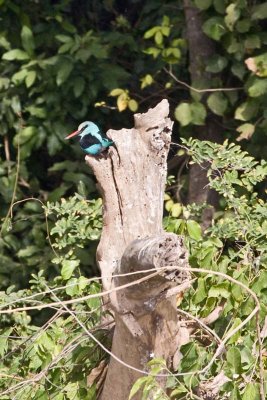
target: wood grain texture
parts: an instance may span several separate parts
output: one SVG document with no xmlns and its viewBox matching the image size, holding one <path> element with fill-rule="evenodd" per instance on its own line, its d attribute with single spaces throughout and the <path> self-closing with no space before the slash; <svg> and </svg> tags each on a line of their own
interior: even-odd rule
<svg viewBox="0 0 267 400">
<path fill-rule="evenodd" d="M 134 129 L 109 130 L 106 135 L 115 142 L 117 148 L 111 147 L 107 155 L 97 158 L 86 156 L 86 162 L 93 170 L 98 182 L 103 197 L 104 209 L 103 217 L 104 221 L 103 230 L 97 252 L 97 259 L 102 275 L 108 277 L 103 280 L 105 289 L 109 289 L 112 285 L 111 278 L 112 273 L 118 266 L 125 248 L 134 240 L 162 232 L 163 198 L 167 172 L 166 161 L 170 143 L 173 122 L 168 118 L 169 106 L 167 100 L 163 100 L 156 107 L 143 114 L 136 114 L 134 118 L 135 124 Z"/>
<path fill-rule="evenodd" d="M 104 208 L 102 236 L 97 251 L 97 259 L 101 272 L 105 289 L 112 289 L 131 282 L 143 276 L 141 270 L 147 270 L 155 275 L 148 280 L 132 287 L 114 292 L 109 297 L 109 303 L 115 319 L 115 328 L 112 345 L 112 353 L 126 364 L 141 370 L 146 370 L 148 361 L 154 357 L 163 357 L 171 368 L 179 350 L 179 325 L 176 307 L 176 295 L 166 297 L 167 290 L 187 280 L 189 274 L 178 271 L 159 271 L 162 266 L 188 265 L 188 257 L 181 238 L 174 234 L 164 232 L 162 225 L 164 192 L 167 173 L 167 159 L 171 138 L 172 122 L 169 117 L 169 103 L 163 99 L 156 107 L 143 114 L 136 114 L 134 118 L 135 124 L 133 129 L 109 130 L 106 135 L 115 142 L 116 147 L 111 147 L 105 155 L 97 158 L 87 156 L 86 161 L 96 176 L 103 199 Z M 123 365 L 112 356 L 100 400 L 126 400 L 133 384 L 143 374 Z M 137 271 L 137 275 L 114 277 L 112 275 L 125 274 Z M 159 378 L 158 382 L 163 385 L 167 379 Z M 133 399 L 139 399 L 141 394 L 137 394 Z"/>
</svg>

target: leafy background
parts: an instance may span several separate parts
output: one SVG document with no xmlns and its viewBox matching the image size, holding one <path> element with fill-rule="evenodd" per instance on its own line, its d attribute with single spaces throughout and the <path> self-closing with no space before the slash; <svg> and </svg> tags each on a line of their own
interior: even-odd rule
<svg viewBox="0 0 267 400">
<path fill-rule="evenodd" d="M 266 214 L 265 191 L 266 163 L 260 160 L 266 152 L 267 42 L 266 25 L 267 3 L 258 1 L 196 0 L 192 3 L 201 19 L 200 27 L 212 54 L 194 68 L 194 63 L 198 58 L 189 39 L 190 26 L 187 17 L 187 1 L 126 1 L 112 0 L 87 2 L 35 0 L 25 2 L 0 0 L 0 89 L 1 105 L 0 112 L 1 158 L 0 171 L 1 203 L 0 274 L 1 304 L 22 305 L 21 298 L 37 292 L 37 301 L 44 303 L 56 300 L 47 289 L 62 287 L 56 294 L 63 300 L 99 292 L 102 288 L 96 280 L 88 284 L 88 278 L 97 275 L 95 251 L 101 231 L 101 204 L 93 176 L 85 165 L 79 146 L 65 142 L 64 137 L 86 119 L 95 120 L 103 130 L 132 126 L 132 113 L 145 111 L 163 98 L 168 98 L 175 123 L 173 141 L 182 145 L 173 145 L 169 159 L 169 176 L 165 203 L 166 213 L 164 223 L 167 230 L 185 235 L 190 253 L 190 265 L 224 272 L 251 287 L 260 298 L 262 306 L 260 317 L 261 335 L 264 342 L 264 320 L 266 313 Z M 90 341 L 72 316 L 65 316 L 63 308 L 55 310 L 34 310 L 27 312 L 5 314 L 1 320 L 0 354 L 2 358 L 0 368 L 2 393 L 21 381 L 26 383 L 13 389 L 20 398 L 49 399 L 94 398 L 98 384 L 86 385 L 86 377 L 105 357 L 102 350 Z M 226 356 L 211 368 L 209 378 L 215 377 L 222 367 L 230 381 L 222 386 L 219 398 L 244 399 L 260 398 L 259 386 L 264 374 L 259 368 L 257 351 L 261 350 L 261 366 L 266 367 L 265 354 L 257 342 L 255 319 L 230 340 Z M 223 312 L 211 327 L 221 336 L 252 312 L 254 306 L 251 298 L 237 286 L 211 275 L 197 275 L 198 280 L 180 307 L 203 319 L 223 303 Z M 195 193 L 190 192 L 191 172 L 194 164 L 189 161 L 207 166 L 211 187 L 220 195 L 211 227 L 203 231 L 203 213 L 210 207 L 200 202 L 194 203 Z M 201 341 L 201 333 L 184 347 L 181 371 L 199 369 L 212 357 L 213 343 Z M 75 305 L 75 311 L 107 346 L 110 340 L 108 329 L 100 323 L 99 299 L 93 298 Z M 202 378 L 171 380 L 168 388 L 178 398 L 196 398 Z M 28 377 L 44 371 L 34 388 L 27 384 Z M 148 393 L 158 387 L 154 379 L 143 382 Z M 188 138 L 192 137 L 211 140 L 210 144 Z M 162 369 L 162 360 L 151 367 Z M 240 141 L 242 149 L 229 142 Z M 0 398 L 13 398 L 9 392 Z"/>
</svg>

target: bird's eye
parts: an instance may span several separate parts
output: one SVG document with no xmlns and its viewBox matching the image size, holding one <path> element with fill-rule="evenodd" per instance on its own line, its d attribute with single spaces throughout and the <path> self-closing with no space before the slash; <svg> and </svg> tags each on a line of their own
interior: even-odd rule
<svg viewBox="0 0 267 400">
<path fill-rule="evenodd" d="M 87 125 L 83 126 L 80 130 L 80 132 L 82 132 L 89 126 Z"/>
</svg>

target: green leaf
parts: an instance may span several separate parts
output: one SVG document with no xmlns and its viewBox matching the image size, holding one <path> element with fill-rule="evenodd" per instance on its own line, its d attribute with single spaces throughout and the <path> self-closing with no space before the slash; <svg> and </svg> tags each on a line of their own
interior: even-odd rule
<svg viewBox="0 0 267 400">
<path fill-rule="evenodd" d="M 30 245 L 25 248 L 18 251 L 17 255 L 19 256 L 17 257 L 25 258 L 30 257 L 35 254 L 39 252 L 40 249 L 36 246 L 32 245 Z"/>
<path fill-rule="evenodd" d="M 70 382 L 64 387 L 64 391 L 66 394 L 66 398 L 69 400 L 75 400 L 77 399 L 78 387 L 78 382 Z"/>
<path fill-rule="evenodd" d="M 180 396 L 176 398 L 180 398 L 182 394 L 184 394 L 188 392 L 188 390 L 185 386 L 180 383 L 179 382 L 179 386 L 171 392 L 170 397 L 175 399 L 177 395 Z"/>
<path fill-rule="evenodd" d="M 207 291 L 205 281 L 205 279 L 201 278 L 199 278 L 198 281 L 198 285 L 196 289 L 196 291 L 194 295 L 194 303 L 197 304 L 201 303 L 201 302 L 207 298 Z"/>
<path fill-rule="evenodd" d="M 59 34 L 54 37 L 59 41 L 63 43 L 66 43 L 71 41 L 71 42 L 73 41 L 72 37 L 65 35 L 61 34 Z"/>
<path fill-rule="evenodd" d="M 241 397 L 238 387 L 236 384 L 234 384 L 234 388 L 231 393 L 230 400 L 242 400 Z"/>
<path fill-rule="evenodd" d="M 240 10 L 237 5 L 238 4 L 232 3 L 226 8 L 226 12 L 227 14 L 224 20 L 226 25 L 229 29 L 231 31 L 233 31 L 234 26 L 235 22 L 239 19 L 240 14 Z"/>
<path fill-rule="evenodd" d="M 178 218 L 180 215 L 182 211 L 182 205 L 179 203 L 175 203 L 171 208 L 171 214 L 174 218 Z"/>
<path fill-rule="evenodd" d="M 26 85 L 27 88 L 31 87 L 34 83 L 37 75 L 36 71 L 28 71 L 28 73 L 27 73 L 25 81 Z"/>
<path fill-rule="evenodd" d="M 162 26 L 165 27 L 170 25 L 170 18 L 166 15 L 164 15 L 162 21 Z"/>
<path fill-rule="evenodd" d="M 3 34 L 4 33 L 0 34 L 0 47 L 2 47 L 6 50 L 10 50 L 10 43 L 7 39 Z M 0 0 L 0 2 L 1 4 L 1 0 Z"/>
<path fill-rule="evenodd" d="M 259 4 L 254 6 L 252 10 L 252 17 L 251 15 L 252 20 L 262 19 L 266 19 L 267 17 L 267 2 L 263 2 L 265 3 Z"/>
<path fill-rule="evenodd" d="M 2 330 L 1 329 L 0 336 L 0 356 L 3 357 L 5 353 L 8 348 L 8 342 L 9 336 L 11 333 L 13 329 L 14 328 L 6 328 Z"/>
<path fill-rule="evenodd" d="M 143 89 L 148 86 L 152 84 L 154 81 L 153 77 L 149 74 L 145 75 L 141 80 L 141 89 Z"/>
<path fill-rule="evenodd" d="M 35 47 L 33 34 L 31 30 L 28 26 L 24 25 L 22 28 L 21 35 L 22 45 L 23 47 L 29 55 L 30 56 L 32 56 L 34 52 L 34 49 Z"/>
<path fill-rule="evenodd" d="M 13 141 L 15 146 L 16 146 L 19 144 L 21 145 L 26 143 L 31 139 L 37 134 L 37 130 L 36 127 L 32 126 L 27 126 L 27 127 L 23 129 L 15 136 Z"/>
<path fill-rule="evenodd" d="M 153 58 L 157 58 L 161 52 L 162 51 L 158 48 L 154 47 L 149 47 L 151 48 L 148 48 L 145 50 L 144 51 L 145 54 L 148 54 L 153 56 Z"/>
<path fill-rule="evenodd" d="M 267 53 L 264 53 L 256 57 L 251 57 L 245 60 L 247 67 L 250 70 L 258 76 L 261 77 L 267 77 Z"/>
<path fill-rule="evenodd" d="M 20 113 L 21 111 L 21 104 L 20 100 L 18 96 L 13 96 L 11 99 L 11 106 L 12 110 L 16 113 Z"/>
<path fill-rule="evenodd" d="M 249 31 L 251 27 L 251 20 L 248 18 L 244 18 L 246 19 L 239 20 L 236 24 L 236 30 L 241 33 L 245 33 Z"/>
<path fill-rule="evenodd" d="M 109 94 L 109 95 L 114 97 L 119 96 L 119 95 L 124 93 L 124 90 L 119 88 L 115 88 L 117 89 L 113 89 Z"/>
<path fill-rule="evenodd" d="M 15 85 L 21 84 L 25 79 L 28 73 L 29 72 L 25 69 L 22 69 L 15 73 L 12 77 L 12 82 L 16 84 Z"/>
<path fill-rule="evenodd" d="M 172 199 L 168 199 L 170 200 L 166 201 L 165 206 L 166 210 L 170 212 L 174 204 L 174 201 Z"/>
<path fill-rule="evenodd" d="M 25 109 L 32 115 L 38 118 L 45 119 L 47 116 L 47 109 L 42 107 L 30 106 Z"/>
<path fill-rule="evenodd" d="M 246 70 L 243 63 L 234 62 L 231 68 L 231 72 L 241 80 L 242 80 L 247 71 Z"/>
<path fill-rule="evenodd" d="M 225 14 L 225 11 L 227 3 L 226 4 L 225 0 L 213 0 L 213 5 L 217 13 L 221 14 Z"/>
<path fill-rule="evenodd" d="M 159 28 L 160 27 L 156 26 L 154 27 L 153 27 L 147 31 L 146 31 L 144 35 L 144 39 L 148 39 L 154 36 L 159 29 Z"/>
<path fill-rule="evenodd" d="M 258 102 L 255 100 L 248 100 L 240 105 L 236 110 L 235 113 L 235 119 L 241 120 L 243 121 L 247 121 L 254 117 L 257 114 L 259 106 Z"/>
<path fill-rule="evenodd" d="M 70 185 L 61 184 L 60 186 L 53 190 L 54 191 L 49 192 L 48 199 L 50 201 L 56 201 L 60 199 L 67 191 L 69 189 Z"/>
<path fill-rule="evenodd" d="M 196 125 L 204 125 L 206 116 L 207 114 L 205 106 L 201 103 L 199 102 L 195 102 L 190 104 L 190 108 L 192 117 L 192 122 Z"/>
<path fill-rule="evenodd" d="M 228 298 L 230 295 L 231 294 L 228 288 L 228 284 L 223 283 L 221 284 L 217 284 L 216 286 L 212 286 L 210 289 L 208 293 L 208 297 L 217 298 L 219 297 Z"/>
<path fill-rule="evenodd" d="M 124 111 L 127 107 L 128 106 L 129 98 L 127 94 L 127 93 L 124 92 L 118 96 L 117 101 L 117 105 L 119 112 L 120 112 Z"/>
<path fill-rule="evenodd" d="M 182 357 L 180 368 L 181 367 L 183 372 L 192 371 L 196 369 L 197 369 L 198 364 L 199 360 L 199 348 L 197 344 L 193 342 L 190 342 L 182 346 L 180 350 L 183 355 L 183 359 Z"/>
<path fill-rule="evenodd" d="M 191 123 L 192 121 L 192 115 L 190 105 L 189 103 L 180 103 L 176 108 L 174 114 L 176 119 L 180 122 L 181 126 L 185 126 Z"/>
<path fill-rule="evenodd" d="M 249 140 L 255 131 L 255 127 L 254 125 L 249 123 L 246 123 L 241 125 L 237 128 L 237 132 L 241 133 L 240 134 L 237 138 L 237 139 L 235 140 L 240 141 L 244 139 Z"/>
<path fill-rule="evenodd" d="M 56 82 L 58 86 L 62 85 L 68 78 L 74 66 L 72 62 L 66 59 L 66 60 L 58 65 L 58 69 L 56 78 Z"/>
<path fill-rule="evenodd" d="M 134 384 L 131 389 L 129 396 L 129 400 L 139 391 L 144 384 L 146 384 L 149 379 L 149 377 L 145 376 L 140 378 L 134 383 Z"/>
<path fill-rule="evenodd" d="M 208 60 L 206 70 L 208 72 L 216 73 L 220 72 L 227 66 L 228 62 L 228 61 L 226 58 L 216 54 L 216 55 L 213 56 Z"/>
<path fill-rule="evenodd" d="M 208 98 L 207 103 L 209 107 L 214 114 L 222 116 L 226 110 L 227 109 L 228 101 L 226 97 L 220 92 L 214 92 L 216 93 L 212 93 Z"/>
<path fill-rule="evenodd" d="M 168 26 L 162 26 L 161 31 L 164 36 L 168 37 L 170 34 L 170 27 Z"/>
<path fill-rule="evenodd" d="M 259 385 L 258 383 L 248 383 L 246 386 L 245 390 L 242 396 L 242 400 L 260 400 L 260 396 Z"/>
<path fill-rule="evenodd" d="M 72 275 L 73 271 L 79 266 L 80 261 L 78 260 L 63 260 L 62 264 L 61 275 L 64 280 L 69 280 Z"/>
<path fill-rule="evenodd" d="M 251 52 L 251 50 L 262 47 L 261 46 L 260 36 L 254 34 L 247 36 L 247 37 L 244 43 L 245 48 L 247 52 Z"/>
<path fill-rule="evenodd" d="M 257 279 L 253 284 L 252 289 L 256 294 L 260 294 L 261 291 L 265 289 L 267 289 L 267 272 L 266 270 L 262 270 L 264 271 L 261 271 L 260 275 Z"/>
<path fill-rule="evenodd" d="M 239 350 L 235 347 L 231 347 L 227 352 L 226 359 L 227 357 L 227 361 L 232 367 L 233 373 L 241 375 L 242 371 L 241 358 L 241 354 Z"/>
<path fill-rule="evenodd" d="M 209 8 L 212 4 L 213 0 L 194 0 L 194 2 L 197 8 L 202 9 L 200 10 L 205 10 Z"/>
<path fill-rule="evenodd" d="M 11 61 L 16 60 L 27 60 L 29 59 L 29 55 L 24 51 L 20 49 L 13 49 L 3 54 L 2 59 L 5 60 Z"/>
<path fill-rule="evenodd" d="M 202 236 L 201 231 L 201 227 L 196 221 L 192 220 L 187 220 L 186 223 L 187 228 L 189 236 L 193 239 L 197 241 L 201 240 Z"/>
<path fill-rule="evenodd" d="M 133 112 L 136 112 L 138 109 L 138 105 L 137 101 L 133 100 L 135 99 L 130 99 L 132 100 L 129 100 L 128 104 L 128 108 Z"/>
<path fill-rule="evenodd" d="M 248 92 L 251 97 L 258 97 L 263 95 L 267 93 L 267 77 L 266 79 L 254 78 L 254 80 L 252 84 L 248 87 Z"/>
<path fill-rule="evenodd" d="M 232 337 L 228 340 L 228 344 L 236 344 L 239 340 L 241 333 L 239 329 L 235 334 L 231 336 Z M 230 330 L 234 330 L 237 326 L 241 324 L 241 322 L 242 322 L 240 318 L 235 318 L 233 322 Z M 235 285 L 236 287 L 238 286 L 236 285 Z M 233 289 L 230 290 L 233 291 Z"/>
<path fill-rule="evenodd" d="M 59 149 L 61 149 L 61 144 L 57 136 L 53 133 L 53 134 L 48 136 L 47 142 L 47 146 L 49 154 L 49 155 L 53 156 L 52 155 L 56 154 Z"/>
<path fill-rule="evenodd" d="M 224 21 L 222 17 L 213 17 L 209 19 L 203 24 L 202 28 L 205 34 L 209 37 L 217 41 L 219 41 L 226 31 L 224 24 Z"/>
<path fill-rule="evenodd" d="M 163 36 L 161 32 L 162 31 L 157 31 L 154 38 L 155 42 L 157 45 L 161 45 L 163 42 Z"/>
<path fill-rule="evenodd" d="M 74 81 L 74 84 L 73 89 L 75 97 L 77 98 L 83 93 L 85 86 L 85 82 L 84 78 L 80 77 L 76 77 Z"/>
<path fill-rule="evenodd" d="M 72 41 L 65 43 L 59 47 L 58 52 L 58 54 L 62 54 L 66 53 L 70 51 L 74 45 L 74 42 Z"/>
</svg>

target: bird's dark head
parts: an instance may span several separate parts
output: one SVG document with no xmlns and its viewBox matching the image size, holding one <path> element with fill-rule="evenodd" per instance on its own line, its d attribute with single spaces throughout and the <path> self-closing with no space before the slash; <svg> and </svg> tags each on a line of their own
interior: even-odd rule
<svg viewBox="0 0 267 400">
<path fill-rule="evenodd" d="M 81 136 L 81 137 L 94 132 L 96 129 L 98 132 L 98 128 L 93 122 L 89 121 L 85 121 L 79 125 L 77 130 L 68 135 L 65 139 L 69 139 L 75 136 Z"/>
</svg>

